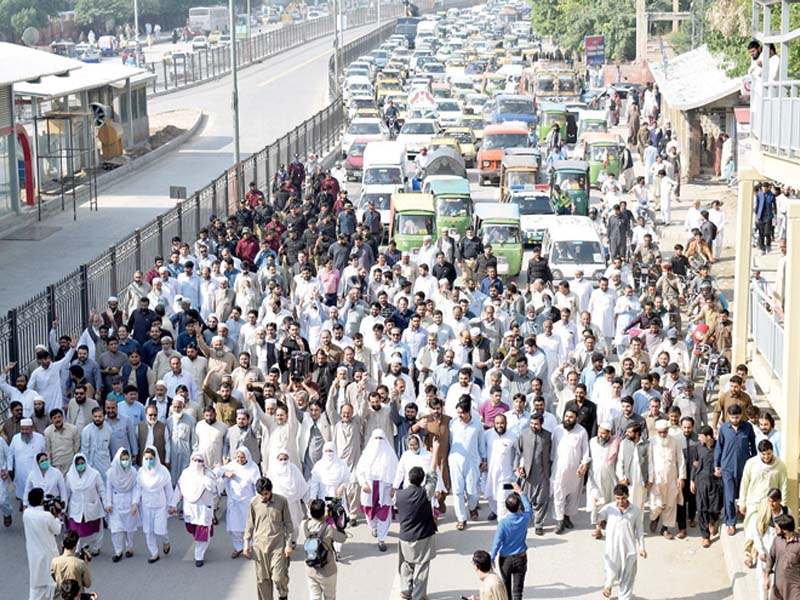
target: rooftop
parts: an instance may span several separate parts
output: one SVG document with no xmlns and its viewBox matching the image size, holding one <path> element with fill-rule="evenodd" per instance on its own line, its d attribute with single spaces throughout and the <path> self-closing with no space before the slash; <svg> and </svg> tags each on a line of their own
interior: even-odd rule
<svg viewBox="0 0 800 600">
<path fill-rule="evenodd" d="M 83 67 L 85 63 L 51 53 L 15 44 L 0 42 L 0 56 L 2 60 L 0 64 L 0 85 L 8 85 L 36 79 L 40 77 L 64 74 Z"/>
<path fill-rule="evenodd" d="M 82 64 L 82 68 L 76 71 L 70 72 L 68 76 L 52 76 L 43 77 L 35 83 L 27 81 L 15 85 L 14 90 L 17 95 L 30 96 L 41 98 L 57 98 L 108 85 L 116 85 L 123 86 L 128 78 L 132 84 L 155 77 L 148 70 L 129 66 L 114 62 L 94 64 Z"/>
</svg>

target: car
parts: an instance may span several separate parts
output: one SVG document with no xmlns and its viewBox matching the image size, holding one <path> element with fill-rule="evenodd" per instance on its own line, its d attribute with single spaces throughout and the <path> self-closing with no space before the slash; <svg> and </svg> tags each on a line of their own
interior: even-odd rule
<svg viewBox="0 0 800 600">
<path fill-rule="evenodd" d="M 219 31 L 213 31 L 208 35 L 207 40 L 209 44 L 218 44 L 220 40 L 220 38 L 223 34 Z"/>
<path fill-rule="evenodd" d="M 309 21 L 316 20 L 322 17 L 323 16 L 320 11 L 315 10 L 311 10 L 309 11 L 308 11 L 306 19 Z"/>
<path fill-rule="evenodd" d="M 191 44 L 192 50 L 196 50 L 200 49 L 207 50 L 209 46 L 208 40 L 205 36 L 199 35 L 192 38 Z"/>
<path fill-rule="evenodd" d="M 344 134 L 341 143 L 343 155 L 349 154 L 350 146 L 358 139 L 367 142 L 389 140 L 390 136 L 389 131 L 382 119 L 378 118 L 355 118 L 350 124 Z"/>
<path fill-rule="evenodd" d="M 528 246 L 542 243 L 545 233 L 558 217 L 552 203 L 549 191 L 546 185 L 520 190 L 510 190 L 502 201 L 519 205 L 523 244 Z"/>
<path fill-rule="evenodd" d="M 437 121 L 444 127 L 461 125 L 462 111 L 461 105 L 457 101 L 450 99 L 436 99 L 436 107 Z"/>
<path fill-rule="evenodd" d="M 467 168 L 475 168 L 476 152 L 476 143 L 477 141 L 473 132 L 469 127 L 460 126 L 446 129 L 444 136 L 455 138 L 458 142 L 461 154 L 465 161 Z"/>
<path fill-rule="evenodd" d="M 218 41 L 218 45 L 222 47 L 228 46 L 231 44 L 232 40 L 232 36 L 228 34 L 224 34 L 220 36 Z"/>
<path fill-rule="evenodd" d="M 441 129 L 435 119 L 407 119 L 400 131 L 397 137 L 397 141 L 403 144 L 405 148 L 408 160 L 413 161 L 421 148 L 428 146 L 433 138 L 439 133 Z"/>
<path fill-rule="evenodd" d="M 442 63 L 433 61 L 434 62 L 426 62 L 422 69 L 422 73 L 431 77 L 435 81 L 440 81 L 444 82 L 446 77 L 445 67 Z"/>
</svg>

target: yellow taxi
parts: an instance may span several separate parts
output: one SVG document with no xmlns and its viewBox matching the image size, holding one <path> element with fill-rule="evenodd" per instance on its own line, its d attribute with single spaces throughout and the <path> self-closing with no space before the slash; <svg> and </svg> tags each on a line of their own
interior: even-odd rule
<svg viewBox="0 0 800 600">
<path fill-rule="evenodd" d="M 479 141 L 483 138 L 483 132 L 485 124 L 482 116 L 474 114 L 463 114 L 461 122 L 462 126 L 471 129 L 476 140 Z"/>
<path fill-rule="evenodd" d="M 446 129 L 444 135 L 445 139 L 455 139 L 458 143 L 460 153 L 464 159 L 467 168 L 473 168 L 475 165 L 476 153 L 476 137 L 472 129 L 466 125 L 459 127 L 453 127 Z"/>
</svg>

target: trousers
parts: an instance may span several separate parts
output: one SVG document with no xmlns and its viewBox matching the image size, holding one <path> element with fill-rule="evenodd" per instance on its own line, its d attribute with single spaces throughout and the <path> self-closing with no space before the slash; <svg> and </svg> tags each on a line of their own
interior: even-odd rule
<svg viewBox="0 0 800 600">
<path fill-rule="evenodd" d="M 734 473 L 723 470 L 722 473 L 725 525 L 731 527 L 735 527 L 737 519 L 737 509 L 736 502 L 741 481 L 741 477 Z"/>
<path fill-rule="evenodd" d="M 525 577 L 527 570 L 527 554 L 524 552 L 519 554 L 499 557 L 499 564 L 500 570 L 506 589 L 509 600 L 522 600 L 523 596 L 524 584 Z"/>
<path fill-rule="evenodd" d="M 151 532 L 145 532 L 145 538 L 146 544 L 151 556 L 154 557 L 159 556 L 158 537 L 162 537 L 162 544 L 169 544 L 169 539 L 168 535 L 159 536 L 158 534 Z"/>
<path fill-rule="evenodd" d="M 677 522 L 679 530 L 687 530 L 688 521 L 694 521 L 697 513 L 696 506 L 696 498 L 695 494 L 692 494 L 688 485 L 685 485 L 683 491 L 683 504 L 678 506 L 677 511 Z"/>
<path fill-rule="evenodd" d="M 258 600 L 273 600 L 273 586 L 277 590 L 279 599 L 288 597 L 288 586 L 289 582 L 288 571 L 288 563 L 281 549 L 267 553 L 254 549 L 253 556 L 256 569 L 257 596 Z"/>
<path fill-rule="evenodd" d="M 315 574 L 306 576 L 309 595 L 309 600 L 335 600 L 336 596 L 336 592 L 337 572 L 325 577 L 316 572 Z"/>
<path fill-rule="evenodd" d="M 133 550 L 134 543 L 133 540 L 133 532 L 112 532 L 111 537 L 115 555 L 121 555 L 125 549 Z"/>
</svg>

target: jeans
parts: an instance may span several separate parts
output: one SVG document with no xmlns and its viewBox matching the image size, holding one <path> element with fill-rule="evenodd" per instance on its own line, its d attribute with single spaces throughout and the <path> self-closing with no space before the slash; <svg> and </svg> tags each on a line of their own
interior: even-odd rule
<svg viewBox="0 0 800 600">
<path fill-rule="evenodd" d="M 507 556 L 500 555 L 499 562 L 500 571 L 504 582 L 509 600 L 522 600 L 524 588 L 524 581 L 527 570 L 527 554 L 524 552 L 520 554 Z"/>
<path fill-rule="evenodd" d="M 724 506 L 724 512 L 725 526 L 734 527 L 737 521 L 737 509 L 736 502 L 738 495 L 741 479 L 740 475 L 722 470 Z"/>
</svg>

